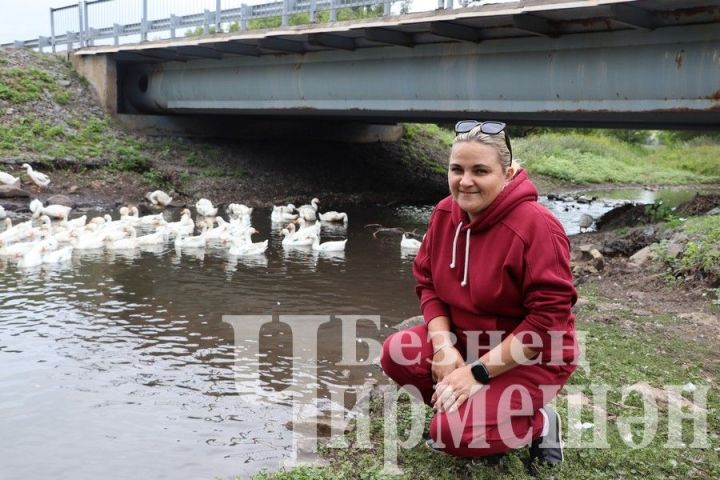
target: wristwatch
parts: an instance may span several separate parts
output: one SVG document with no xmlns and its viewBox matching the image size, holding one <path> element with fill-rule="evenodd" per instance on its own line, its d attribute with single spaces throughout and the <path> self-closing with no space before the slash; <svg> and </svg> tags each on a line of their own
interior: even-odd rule
<svg viewBox="0 0 720 480">
<path fill-rule="evenodd" d="M 489 372 L 484 364 L 479 360 L 477 360 L 471 364 L 471 372 L 476 381 L 482 384 L 488 384 L 490 380 L 490 376 Z"/>
</svg>

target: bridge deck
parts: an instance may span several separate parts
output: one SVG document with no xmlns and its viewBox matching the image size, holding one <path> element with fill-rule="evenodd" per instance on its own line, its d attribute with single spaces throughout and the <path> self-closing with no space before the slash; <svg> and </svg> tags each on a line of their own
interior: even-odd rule
<svg viewBox="0 0 720 480">
<path fill-rule="evenodd" d="M 118 46 L 85 48 L 75 53 L 81 56 L 104 54 L 113 56 L 119 62 L 151 63 L 173 61 L 186 61 L 202 58 L 220 59 L 224 57 L 275 55 L 279 53 L 298 54 L 331 50 L 353 50 L 386 46 L 412 47 L 452 42 L 480 42 L 499 38 L 541 37 L 554 38 L 575 34 L 629 30 L 654 30 L 672 26 L 720 23 L 720 0 L 588 0 L 522 0 L 517 2 L 485 5 L 453 10 L 441 10 L 358 21 L 299 26 L 276 29 L 158 41 Z"/>
</svg>

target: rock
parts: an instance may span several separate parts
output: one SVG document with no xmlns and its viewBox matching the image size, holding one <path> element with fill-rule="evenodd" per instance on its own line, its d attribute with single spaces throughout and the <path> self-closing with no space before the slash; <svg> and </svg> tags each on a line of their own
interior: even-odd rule
<svg viewBox="0 0 720 480">
<path fill-rule="evenodd" d="M 15 186 L 5 185 L 0 185 L 0 198 L 28 198 L 32 195 L 25 190 Z"/>
<path fill-rule="evenodd" d="M 75 205 L 74 201 L 68 197 L 64 195 L 58 194 L 59 195 L 54 195 L 48 198 L 45 202 L 49 205 L 55 204 L 57 205 L 61 205 L 73 208 Z"/>
<path fill-rule="evenodd" d="M 69 87 L 71 84 L 72 83 L 68 80 L 60 80 L 57 82 L 60 87 Z"/>
<path fill-rule="evenodd" d="M 707 214 L 704 215 L 720 215 L 720 207 L 717 207 L 705 213 Z"/>
<path fill-rule="evenodd" d="M 604 271 L 604 258 L 601 252 L 594 248 L 590 250 L 590 254 L 592 258 L 591 262 L 597 271 Z"/>
<path fill-rule="evenodd" d="M 654 257 L 653 253 L 650 246 L 646 246 L 632 255 L 629 259 L 629 264 L 636 266 L 641 266 L 645 264 Z"/>
<path fill-rule="evenodd" d="M 592 199 L 586 196 L 582 195 L 578 197 L 577 196 L 576 202 L 582 204 L 588 204 L 592 202 Z"/>
<path fill-rule="evenodd" d="M 684 251 L 684 247 L 682 244 L 673 242 L 668 245 L 667 250 L 667 255 L 671 257 L 672 258 L 676 258 L 680 256 L 683 252 Z"/>
<path fill-rule="evenodd" d="M 593 259 L 592 250 L 596 249 L 596 246 L 592 244 L 584 244 L 579 246 L 572 251 L 572 261 L 589 261 Z"/>
<path fill-rule="evenodd" d="M 79 189 L 80 188 L 76 185 L 72 185 L 68 190 L 68 192 L 72 194 L 77 192 Z"/>
<path fill-rule="evenodd" d="M 548 193 L 547 195 L 547 199 L 551 201 L 560 200 L 560 197 L 557 195 L 553 193 Z"/>
</svg>

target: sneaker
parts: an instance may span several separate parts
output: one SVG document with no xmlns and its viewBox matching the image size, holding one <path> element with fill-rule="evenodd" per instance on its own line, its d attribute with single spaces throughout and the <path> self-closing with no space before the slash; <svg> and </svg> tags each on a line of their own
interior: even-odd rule
<svg viewBox="0 0 720 480">
<path fill-rule="evenodd" d="M 433 439 L 428 437 L 425 441 L 425 446 L 431 450 L 433 452 L 445 455 L 445 453 L 438 445 Z"/>
<path fill-rule="evenodd" d="M 563 451 L 563 444 L 561 436 L 562 431 L 561 424 L 561 419 L 554 409 L 548 406 L 545 406 L 541 408 L 546 412 L 548 423 L 548 433 L 544 436 L 542 436 L 533 441 L 529 449 L 531 462 L 530 467 L 530 472 L 532 476 L 538 472 L 538 466 L 546 465 L 551 467 L 559 464 L 564 460 Z"/>
</svg>

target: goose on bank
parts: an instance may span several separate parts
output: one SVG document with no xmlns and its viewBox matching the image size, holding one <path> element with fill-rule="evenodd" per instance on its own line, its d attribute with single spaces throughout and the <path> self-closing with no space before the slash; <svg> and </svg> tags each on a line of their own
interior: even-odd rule
<svg viewBox="0 0 720 480">
<path fill-rule="evenodd" d="M 47 187 L 50 183 L 50 179 L 47 175 L 37 171 L 33 170 L 32 166 L 27 163 L 22 164 L 22 168 L 25 168 L 27 174 L 33 183 L 39 188 L 43 188 Z"/>
<path fill-rule="evenodd" d="M 156 206 L 166 207 L 172 202 L 173 198 L 168 195 L 168 194 L 161 190 L 157 190 L 152 192 L 147 193 L 145 197 L 151 203 Z"/>
<path fill-rule="evenodd" d="M 0 184 L 18 187 L 20 186 L 20 179 L 12 175 L 5 172 L 0 171 Z"/>
</svg>

